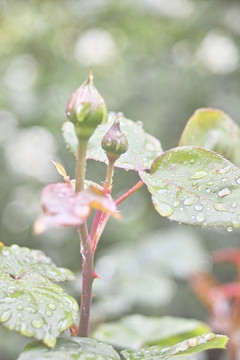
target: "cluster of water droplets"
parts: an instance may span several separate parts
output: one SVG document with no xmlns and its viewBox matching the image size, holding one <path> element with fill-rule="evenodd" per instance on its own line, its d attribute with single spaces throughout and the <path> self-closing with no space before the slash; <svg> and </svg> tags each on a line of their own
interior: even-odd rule
<svg viewBox="0 0 240 360">
<path fill-rule="evenodd" d="M 191 150 L 184 154 L 184 150 L 180 148 L 164 154 L 160 162 L 155 164 L 155 171 L 152 175 L 144 174 L 142 176 L 152 194 L 152 200 L 157 210 L 161 215 L 180 222 L 208 227 L 219 227 L 226 228 L 228 232 L 232 231 L 233 227 L 240 227 L 240 170 L 235 166 L 217 155 L 208 154 L 204 154 L 204 150 L 199 149 Z M 183 162 L 184 157 L 189 159 Z"/>
<path fill-rule="evenodd" d="M 20 248 L 16 245 L 9 248 L 4 246 L 1 252 L 0 280 L 1 284 L 0 289 L 0 321 L 2 325 L 10 330 L 14 330 L 26 336 L 41 339 L 50 346 L 54 344 L 58 335 L 73 324 L 78 312 L 78 306 L 75 300 L 66 294 L 62 288 L 54 284 L 50 280 L 36 272 L 24 269 L 28 265 L 30 265 L 40 257 L 43 260 L 43 270 L 39 266 L 38 271 L 43 273 L 50 268 L 50 264 L 44 263 L 45 260 L 47 263 L 51 260 L 43 255 L 45 254 L 33 250 L 33 257 L 31 257 L 31 250 L 24 248 Z M 61 268 L 59 273 L 65 274 L 61 270 L 66 270 Z M 49 267 L 45 268 L 46 264 Z M 15 273 L 18 269 L 18 274 Z"/>
</svg>

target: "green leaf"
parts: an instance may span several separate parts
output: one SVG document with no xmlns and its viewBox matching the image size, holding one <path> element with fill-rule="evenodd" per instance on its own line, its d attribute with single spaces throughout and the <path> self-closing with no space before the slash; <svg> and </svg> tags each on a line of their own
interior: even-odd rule
<svg viewBox="0 0 240 360">
<path fill-rule="evenodd" d="M 48 347 L 53 347 L 59 334 L 71 326 L 72 326 L 77 317 L 78 305 L 76 301 L 65 293 L 63 289 L 49 280 L 50 279 L 61 281 L 72 277 L 72 273 L 65 269 L 57 268 L 42 252 L 19 247 L 16 245 L 9 247 L 1 247 L 0 264 L 1 262 L 0 275 L 0 324 L 9 330 L 13 330 L 27 337 L 34 337 L 44 342 Z"/>
<path fill-rule="evenodd" d="M 121 168 L 138 171 L 146 169 L 150 169 L 153 160 L 163 152 L 159 140 L 150 135 L 145 133 L 141 125 L 125 118 L 121 117 L 120 123 L 122 132 L 126 134 L 129 146 L 128 151 L 120 156 L 120 158 L 116 161 L 115 166 Z M 113 124 L 113 118 L 111 115 L 107 124 L 99 125 L 93 135 L 90 139 L 88 145 L 88 150 L 87 154 L 89 159 L 91 159 L 102 162 L 107 163 L 107 158 L 105 153 L 101 147 L 101 142 L 102 138 Z M 62 129 L 65 141 L 69 150 L 75 154 L 77 149 L 77 138 L 75 134 L 73 124 L 69 122 L 65 122 Z"/>
<path fill-rule="evenodd" d="M 154 161 L 150 174 L 141 171 L 140 176 L 147 186 L 152 196 L 152 201 L 156 209 L 162 216 L 167 217 L 172 220 L 194 225 L 212 228 L 216 227 L 227 228 L 230 232 L 233 227 L 240 227 L 240 169 L 218 154 L 205 149 L 187 146 L 173 149 L 166 152 Z"/>
<path fill-rule="evenodd" d="M 141 350 L 137 352 L 133 352 L 129 350 L 125 350 L 121 352 L 126 360 L 166 360 L 177 355 L 186 355 L 207 350 L 212 349 L 225 349 L 228 338 L 222 335 L 216 335 L 212 333 L 209 333 L 196 337 L 186 340 L 168 348 L 162 349 L 158 347 L 154 347 Z"/>
<path fill-rule="evenodd" d="M 207 108 L 198 109 L 189 120 L 185 127 L 178 146 L 192 145 L 202 147 L 217 152 L 240 167 L 240 159 L 239 155 L 240 145 L 240 129 L 236 123 L 225 113 L 222 110 Z"/>
<path fill-rule="evenodd" d="M 120 348 L 129 348 L 134 350 L 138 350 L 143 346 L 147 346 L 159 344 L 163 346 L 175 344 L 180 341 L 188 337 L 199 335 L 209 331 L 209 327 L 205 324 L 197 320 L 169 317 L 164 317 L 160 318 L 154 317 L 147 317 L 140 315 L 134 315 L 123 318 L 116 322 L 112 322 L 100 325 L 94 332 L 93 336 L 99 340 L 104 341 Z"/>
<path fill-rule="evenodd" d="M 18 359 L 19 360 L 73 360 L 120 360 L 118 353 L 109 345 L 98 341 L 93 339 L 73 337 L 74 338 L 58 338 L 56 346 L 54 349 L 48 349 L 42 345 L 38 342 L 28 345 Z"/>
<path fill-rule="evenodd" d="M 17 245 L 13 245 L 9 247 L 5 246 L 1 242 L 0 251 L 0 271 L 4 272 L 10 275 L 14 278 L 19 278 L 28 272 L 35 272 L 47 278 L 56 282 L 60 281 L 71 280 L 74 278 L 74 275 L 69 269 L 57 267 L 51 259 L 45 255 L 42 251 L 38 250 L 32 250 L 25 247 L 20 247 Z"/>
</svg>

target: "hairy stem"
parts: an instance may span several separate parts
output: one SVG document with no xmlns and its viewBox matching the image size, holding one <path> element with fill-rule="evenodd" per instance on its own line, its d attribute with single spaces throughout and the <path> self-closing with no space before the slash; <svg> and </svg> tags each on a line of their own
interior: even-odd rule
<svg viewBox="0 0 240 360">
<path fill-rule="evenodd" d="M 86 221 L 78 228 L 81 246 L 82 264 L 82 291 L 81 295 L 80 316 L 80 321 L 79 326 L 78 335 L 82 337 L 87 337 L 88 335 L 90 312 L 91 305 L 92 299 L 92 285 L 94 277 L 94 269 L 93 264 L 94 258 L 94 254 L 92 251 L 91 244 L 88 232 L 87 225 Z M 79 141 L 78 146 L 76 162 L 76 192 L 84 191 L 84 186 L 86 167 L 86 159 L 87 141 Z"/>
</svg>

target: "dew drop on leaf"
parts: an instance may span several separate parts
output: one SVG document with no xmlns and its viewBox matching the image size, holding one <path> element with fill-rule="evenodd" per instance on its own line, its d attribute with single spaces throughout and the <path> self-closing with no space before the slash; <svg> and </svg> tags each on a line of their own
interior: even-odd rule
<svg viewBox="0 0 240 360">
<path fill-rule="evenodd" d="M 145 146 L 145 150 L 150 151 L 154 151 L 155 150 L 153 144 L 151 143 L 147 143 Z"/>
<path fill-rule="evenodd" d="M 167 217 L 171 215 L 172 215 L 173 211 L 174 211 L 172 207 L 166 203 L 165 203 L 158 201 L 156 204 L 156 206 L 161 216 L 162 215 L 163 217 Z"/>
<path fill-rule="evenodd" d="M 220 190 L 218 194 L 219 194 L 220 197 L 223 197 L 229 195 L 231 192 L 232 191 L 228 188 L 224 188 Z"/>
<path fill-rule="evenodd" d="M 37 329 L 38 329 L 42 327 L 42 322 L 39 320 L 33 320 L 32 322 L 32 326 Z"/>
<path fill-rule="evenodd" d="M 49 303 L 51 304 L 48 304 L 49 309 L 51 310 L 55 310 L 56 308 L 55 304 Z"/>
<path fill-rule="evenodd" d="M 3 312 L 0 316 L 0 322 L 5 322 L 9 320 L 11 318 L 12 312 L 11 310 L 7 310 Z"/>
<path fill-rule="evenodd" d="M 201 211 L 203 207 L 202 206 L 200 203 L 197 203 L 194 207 L 195 210 L 197 211 Z"/>
<path fill-rule="evenodd" d="M 229 172 L 231 168 L 230 164 L 229 166 L 228 164 L 227 166 L 221 169 L 220 169 L 216 171 L 220 174 L 225 174 Z"/>
<path fill-rule="evenodd" d="M 198 214 L 196 217 L 197 221 L 201 223 L 202 222 L 205 220 L 205 215 L 202 213 Z"/>
<path fill-rule="evenodd" d="M 199 340 L 198 338 L 193 338 L 187 341 L 188 348 L 189 347 L 190 348 L 194 347 L 198 344 Z"/>
<path fill-rule="evenodd" d="M 193 204 L 194 203 L 194 199 L 192 198 L 186 198 L 184 201 L 184 205 L 189 206 Z"/>
<path fill-rule="evenodd" d="M 194 173 L 191 177 L 191 179 L 201 179 L 209 175 L 208 174 L 206 171 L 198 171 Z"/>
<path fill-rule="evenodd" d="M 226 205 L 221 203 L 216 203 L 213 205 L 215 209 L 219 211 L 223 211 L 232 212 L 230 208 Z"/>
</svg>

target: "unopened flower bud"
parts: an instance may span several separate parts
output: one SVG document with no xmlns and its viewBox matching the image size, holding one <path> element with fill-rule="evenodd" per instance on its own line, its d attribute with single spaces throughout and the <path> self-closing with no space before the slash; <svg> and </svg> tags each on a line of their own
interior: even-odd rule
<svg viewBox="0 0 240 360">
<path fill-rule="evenodd" d="M 103 149 L 106 153 L 109 160 L 111 160 L 116 161 L 121 155 L 127 151 L 128 147 L 128 141 L 126 136 L 121 130 L 120 125 L 120 121 L 119 116 L 117 116 L 113 124 L 109 130 L 107 132 L 102 139 L 101 144 L 101 145 Z"/>
<path fill-rule="evenodd" d="M 78 138 L 84 140 L 88 140 L 95 130 L 98 125 L 106 122 L 107 118 L 107 111 L 106 106 L 104 100 L 99 93 L 95 87 L 93 83 L 93 78 L 91 70 L 90 70 L 88 79 L 73 93 L 68 102 L 66 108 L 66 115 L 69 121 L 73 123 L 75 127 L 75 131 Z"/>
</svg>

